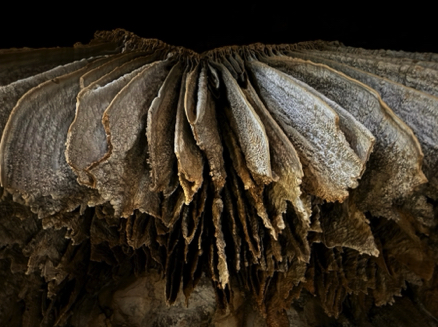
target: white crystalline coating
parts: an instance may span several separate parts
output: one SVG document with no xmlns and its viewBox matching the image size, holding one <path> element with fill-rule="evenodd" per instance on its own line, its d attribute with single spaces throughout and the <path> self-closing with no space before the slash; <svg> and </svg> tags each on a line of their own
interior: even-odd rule
<svg viewBox="0 0 438 327">
<path fill-rule="evenodd" d="M 423 170 L 429 181 L 427 187 L 430 188 L 428 195 L 435 198 L 438 190 L 438 179 L 435 172 L 438 166 L 438 131 L 436 127 L 438 123 L 438 98 L 417 90 L 367 72 L 330 60 L 305 54 L 306 57 L 314 62 L 319 62 L 335 69 L 358 81 L 362 82 L 378 92 L 382 99 L 394 112 L 397 115 L 412 129 L 421 145 L 424 156 Z"/>
<path fill-rule="evenodd" d="M 301 82 L 300 77 L 304 78 L 303 75 L 306 77 L 311 76 L 316 77 L 319 73 L 323 77 L 325 76 L 322 70 L 318 72 L 318 67 L 314 67 L 314 64 L 309 62 L 305 62 L 285 56 L 272 56 L 270 57 L 263 57 L 262 61 L 277 69 L 298 79 L 297 83 L 301 83 L 300 85 L 308 91 L 320 98 L 330 106 L 339 116 L 339 124 L 341 129 L 345 135 L 347 140 L 352 148 L 363 163 L 365 169 L 365 165 L 368 160 L 373 148 L 375 142 L 375 138 L 369 130 L 363 125 L 347 110 L 342 107 L 337 103 L 327 98 L 324 94 L 320 93 L 308 83 Z"/>
<path fill-rule="evenodd" d="M 374 135 L 376 142 L 368 164 L 369 169 L 363 174 L 361 186 L 354 192 L 359 206 L 362 210 L 369 210 L 374 214 L 397 219 L 397 215 L 391 212 L 391 207 L 396 200 L 410 195 L 416 187 L 427 181 L 421 169 L 423 154 L 419 143 L 412 131 L 382 100 L 376 91 L 357 81 L 324 65 L 284 59 L 289 62 L 288 71 L 346 109 Z"/>
<path fill-rule="evenodd" d="M 245 156 L 246 163 L 254 178 L 262 180 L 266 185 L 273 181 L 271 169 L 269 148 L 269 144 L 263 124 L 251 105 L 246 99 L 243 93 L 229 71 L 222 65 L 218 65 L 226 90 L 226 95 L 230 105 L 231 113 L 230 121 L 231 125 L 238 137 L 240 146 Z"/>
<path fill-rule="evenodd" d="M 271 213 L 274 225 L 279 230 L 284 229 L 283 215 L 286 211 L 287 205 L 286 201 L 290 201 L 293 205 L 298 216 L 307 223 L 309 223 L 311 213 L 309 201 L 305 199 L 305 195 L 301 191 L 301 185 L 303 174 L 302 166 L 297 153 L 295 149 L 287 137 L 272 117 L 258 96 L 252 85 L 249 82 L 247 87 L 243 89 L 245 96 L 252 105 L 264 124 L 270 144 L 270 152 L 271 156 L 272 170 L 278 177 L 277 181 L 268 186 L 268 191 L 267 193 L 271 200 L 274 209 Z"/>
<path fill-rule="evenodd" d="M 337 114 L 325 103 L 304 89 L 290 77 L 262 63 L 251 60 L 248 64 L 253 74 L 256 85 L 267 107 L 288 136 L 298 152 L 304 166 L 312 176 L 312 180 L 308 180 L 309 190 L 314 194 L 329 201 L 343 201 L 348 195 L 348 188 L 354 188 L 358 185 L 357 181 L 363 168 L 359 159 L 350 147 L 339 127 Z"/>
</svg>

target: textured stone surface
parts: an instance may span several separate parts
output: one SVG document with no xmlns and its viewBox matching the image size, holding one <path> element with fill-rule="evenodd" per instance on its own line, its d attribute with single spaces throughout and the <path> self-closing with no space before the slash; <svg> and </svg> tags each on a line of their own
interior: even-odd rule
<svg viewBox="0 0 438 327">
<path fill-rule="evenodd" d="M 152 39 L 143 39 L 123 30 L 97 32 L 91 43 L 70 48 L 0 50 L 0 62 L 0 176 L 1 188 L 0 212 L 0 326 L 252 326 L 437 326 L 438 292 L 437 174 L 438 132 L 438 55 L 348 48 L 337 42 L 307 42 L 289 45 L 256 45 L 224 47 L 199 54 Z"/>
</svg>

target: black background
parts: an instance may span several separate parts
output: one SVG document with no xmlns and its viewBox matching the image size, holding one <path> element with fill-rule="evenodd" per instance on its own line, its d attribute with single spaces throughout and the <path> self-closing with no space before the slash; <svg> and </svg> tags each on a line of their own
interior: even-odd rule
<svg viewBox="0 0 438 327">
<path fill-rule="evenodd" d="M 96 30 L 109 30 L 117 28 L 124 28 L 146 38 L 157 38 L 173 45 L 181 45 L 199 52 L 226 45 L 235 45 L 259 42 L 268 44 L 289 43 L 316 39 L 331 40 L 338 40 L 347 45 L 368 48 L 381 48 L 398 50 L 438 52 L 437 24 L 438 18 L 434 9 L 418 2 L 412 2 L 407 7 L 400 3 L 391 5 L 382 2 L 374 4 L 358 2 L 345 5 L 329 3 L 305 2 L 277 2 L 273 1 L 257 2 L 204 2 L 201 6 L 183 2 L 177 3 L 140 1 L 133 3 L 126 1 L 121 1 L 113 5 L 106 3 L 97 3 L 60 2 L 55 6 L 48 6 L 36 2 L 30 5 L 21 2 L 11 3 L 11 7 L 3 7 L 0 22 L 0 48 L 71 46 L 77 42 L 88 43 Z"/>
</svg>

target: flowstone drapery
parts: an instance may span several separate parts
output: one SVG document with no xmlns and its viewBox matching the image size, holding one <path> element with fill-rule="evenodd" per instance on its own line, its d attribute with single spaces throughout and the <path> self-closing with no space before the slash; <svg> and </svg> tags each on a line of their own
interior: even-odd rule
<svg viewBox="0 0 438 327">
<path fill-rule="evenodd" d="M 0 325 L 11 326 L 182 326 L 186 324 L 205 326 L 321 326 L 326 325 L 359 326 L 416 325 L 436 326 L 438 317 L 438 276 L 435 268 L 438 258 L 436 217 L 438 194 L 438 54 L 349 48 L 337 42 L 312 41 L 290 45 L 254 45 L 219 48 L 200 54 L 156 40 L 143 39 L 123 30 L 96 33 L 91 43 L 70 48 L 0 50 L 0 178 L 3 195 L 0 204 Z"/>
</svg>

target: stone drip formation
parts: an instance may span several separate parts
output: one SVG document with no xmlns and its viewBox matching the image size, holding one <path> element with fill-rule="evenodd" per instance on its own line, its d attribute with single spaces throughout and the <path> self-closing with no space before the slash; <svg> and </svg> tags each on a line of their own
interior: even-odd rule
<svg viewBox="0 0 438 327">
<path fill-rule="evenodd" d="M 88 45 L 78 44 L 70 48 L 0 50 L 0 176 L 3 196 L 0 205 L 0 325 L 11 326 L 182 326 L 180 321 L 201 326 L 249 326 L 249 320 L 259 321 L 257 326 L 320 325 L 364 326 L 411 325 L 435 326 L 438 315 L 438 274 L 434 270 L 438 257 L 436 217 L 438 194 L 438 54 L 350 48 L 336 42 L 315 41 L 289 45 L 254 45 L 225 47 L 200 54 L 156 40 L 143 39 L 123 30 L 98 32 Z M 144 296 L 143 306 L 136 304 L 140 296 Z M 130 302 L 136 313 L 125 308 Z M 144 305 L 154 300 L 155 307 Z"/>
</svg>

